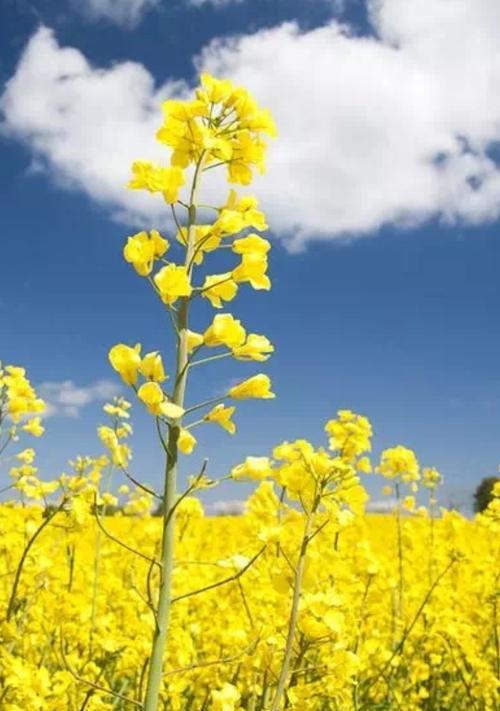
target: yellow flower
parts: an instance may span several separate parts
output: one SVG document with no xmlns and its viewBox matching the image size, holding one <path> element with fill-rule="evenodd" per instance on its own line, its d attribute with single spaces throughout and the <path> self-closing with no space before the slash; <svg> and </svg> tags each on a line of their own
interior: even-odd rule
<svg viewBox="0 0 500 711">
<path fill-rule="evenodd" d="M 178 439 L 178 448 L 182 453 L 187 455 L 191 454 L 195 447 L 197 443 L 196 439 L 188 429 L 181 428 Z"/>
<path fill-rule="evenodd" d="M 225 205 L 221 208 L 219 217 L 216 223 L 218 229 L 222 232 L 228 234 L 236 234 L 246 227 L 252 227 L 260 231 L 264 231 L 268 229 L 264 213 L 257 209 L 258 205 L 258 201 L 254 196 L 246 195 L 239 198 L 234 190 L 230 190 L 229 196 Z"/>
<path fill-rule="evenodd" d="M 372 472 L 372 468 L 371 463 L 369 458 L 365 456 L 365 457 L 360 458 L 357 463 L 357 470 L 363 473 L 368 474 Z"/>
<path fill-rule="evenodd" d="M 186 334 L 186 340 L 187 342 L 186 347 L 189 355 L 195 348 L 197 348 L 203 344 L 203 335 L 199 333 L 187 329 Z"/>
<path fill-rule="evenodd" d="M 235 282 L 249 282 L 254 289 L 259 290 L 269 290 L 271 286 L 270 278 L 266 275 L 268 263 L 266 254 L 252 252 L 243 254 L 241 264 L 233 270 L 232 275 Z"/>
<path fill-rule="evenodd" d="M 26 464 L 32 464 L 35 458 L 35 452 L 32 448 L 28 448 L 16 454 L 16 458 Z"/>
<path fill-rule="evenodd" d="M 157 417 L 162 416 L 175 419 L 182 417 L 184 413 L 184 409 L 177 405 L 168 401 L 160 386 L 155 382 L 147 382 L 140 387 L 137 394 L 139 398 L 146 406 L 149 412 Z"/>
<path fill-rule="evenodd" d="M 231 478 L 238 479 L 247 478 L 256 481 L 260 481 L 272 475 L 272 469 L 270 461 L 268 457 L 258 457 L 248 456 L 242 464 L 235 466 L 231 471 Z"/>
<path fill-rule="evenodd" d="M 245 254 L 267 254 L 271 247 L 270 242 L 256 234 L 251 234 L 243 238 L 237 239 L 233 242 L 232 251 L 238 254 L 244 255 Z"/>
<path fill-rule="evenodd" d="M 215 347 L 224 345 L 231 349 L 239 346 L 245 341 L 246 333 L 240 321 L 235 319 L 231 314 L 217 314 L 214 318 L 212 324 L 204 333 L 204 343 L 210 347 Z"/>
<path fill-rule="evenodd" d="M 234 89 L 231 81 L 227 80 L 219 80 L 207 73 L 203 73 L 200 77 L 201 88 L 197 90 L 197 97 L 208 103 L 219 103 L 228 100 Z"/>
<path fill-rule="evenodd" d="M 137 344 L 133 348 L 124 344 L 116 344 L 109 352 L 109 359 L 112 366 L 120 375 L 125 383 L 129 385 L 136 385 L 138 372 L 141 365 L 141 359 L 140 355 L 141 345 Z"/>
<path fill-rule="evenodd" d="M 438 470 L 434 468 L 424 468 L 422 472 L 422 485 L 426 488 L 433 490 L 442 482 L 442 476 Z"/>
<path fill-rule="evenodd" d="M 144 231 L 138 233 L 128 238 L 127 243 L 124 248 L 123 253 L 125 260 L 133 265 L 137 273 L 142 276 L 148 276 L 152 271 L 154 260 L 162 256 L 167 251 L 169 246 L 168 241 L 163 238 L 158 231 L 152 230 L 149 234 Z"/>
<path fill-rule="evenodd" d="M 159 383 L 165 381 L 166 377 L 161 356 L 157 351 L 146 354 L 143 358 L 139 370 L 145 378 Z"/>
<path fill-rule="evenodd" d="M 208 299 L 214 308 L 222 308 L 222 301 L 230 301 L 237 295 L 238 287 L 232 278 L 232 273 L 228 273 L 206 276 L 202 289 L 202 296 Z"/>
<path fill-rule="evenodd" d="M 204 416 L 205 421 L 219 424 L 224 429 L 231 434 L 235 434 L 236 428 L 235 422 L 230 421 L 236 408 L 234 407 L 227 407 L 222 403 L 217 405 Z"/>
<path fill-rule="evenodd" d="M 371 449 L 371 442 L 372 430 L 370 422 L 366 417 L 356 414 L 349 410 L 339 410 L 337 414 L 337 419 L 328 421 L 325 426 L 325 430 L 329 436 L 329 445 L 331 450 L 339 451 L 343 457 L 350 459 L 354 457 L 358 456 Z"/>
<path fill-rule="evenodd" d="M 402 503 L 402 507 L 406 510 L 410 512 L 414 512 L 416 505 L 416 501 L 414 496 L 407 496 L 403 499 Z"/>
<path fill-rule="evenodd" d="M 44 433 L 45 429 L 41 424 L 41 417 L 35 417 L 30 419 L 22 426 L 22 430 L 36 437 L 40 437 Z"/>
<path fill-rule="evenodd" d="M 269 358 L 270 354 L 274 352 L 274 347 L 266 337 L 262 335 L 253 334 L 249 334 L 246 342 L 242 345 L 233 348 L 233 353 L 234 357 L 240 360 L 244 360 L 265 361 Z"/>
<path fill-rule="evenodd" d="M 131 452 L 129 448 L 126 444 L 121 444 L 116 433 L 112 428 L 106 426 L 102 426 L 97 429 L 98 436 L 106 448 L 109 450 L 113 464 L 120 467 L 126 467 L 131 457 Z"/>
<path fill-rule="evenodd" d="M 382 476 L 391 479 L 400 479 L 404 482 L 415 482 L 419 480 L 419 465 L 414 452 L 404 446 L 398 445 L 398 446 L 384 450 L 381 457 L 381 462 L 377 470 Z"/>
<path fill-rule="evenodd" d="M 270 399 L 275 397 L 275 394 L 270 391 L 271 383 L 269 377 L 264 374 L 259 374 L 250 378 L 231 388 L 228 393 L 229 397 L 236 399 L 248 399 L 253 398 Z"/>
<path fill-rule="evenodd" d="M 180 297 L 188 297 L 192 294 L 192 289 L 186 267 L 182 265 L 169 264 L 161 269 L 154 277 L 154 281 L 159 290 L 162 301 L 167 305 L 171 305 Z"/>
<path fill-rule="evenodd" d="M 161 192 L 166 202 L 171 204 L 175 203 L 178 199 L 180 187 L 185 184 L 185 178 L 183 170 L 177 166 L 167 167 L 163 167 L 147 162 L 138 161 L 133 163 L 132 168 L 132 178 L 129 182 L 127 187 L 131 189 L 145 189 L 152 193 Z"/>
<path fill-rule="evenodd" d="M 211 693 L 212 698 L 211 711 L 236 711 L 241 696 L 237 688 L 232 684 L 225 682 L 220 690 L 213 690 Z"/>
</svg>

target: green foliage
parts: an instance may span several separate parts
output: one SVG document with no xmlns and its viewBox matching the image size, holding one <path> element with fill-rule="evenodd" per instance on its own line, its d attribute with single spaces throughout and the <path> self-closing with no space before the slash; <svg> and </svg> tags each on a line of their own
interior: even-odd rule
<svg viewBox="0 0 500 711">
<path fill-rule="evenodd" d="M 492 492 L 495 484 L 500 481 L 500 477 L 495 476 L 491 477 L 484 477 L 474 492 L 474 509 L 477 514 L 483 511 L 487 508 L 493 497 Z"/>
</svg>

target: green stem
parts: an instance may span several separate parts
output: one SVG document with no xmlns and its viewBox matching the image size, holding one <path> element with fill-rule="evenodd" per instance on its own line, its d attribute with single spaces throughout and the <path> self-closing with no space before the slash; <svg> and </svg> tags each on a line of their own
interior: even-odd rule
<svg viewBox="0 0 500 711">
<path fill-rule="evenodd" d="M 102 535 L 102 531 L 99 526 L 96 531 L 93 579 L 92 593 L 91 614 L 90 630 L 89 637 L 89 644 L 90 656 L 92 652 L 93 640 L 96 628 L 97 606 L 99 584 L 100 570 Z M 112 468 L 111 463 L 109 466 L 106 487 L 106 491 L 110 491 L 111 486 Z M 105 517 L 107 508 L 104 504 L 102 512 L 103 517 Z"/>
<path fill-rule="evenodd" d="M 298 561 L 295 572 L 292 603 L 289 620 L 287 637 L 284 656 L 278 680 L 277 686 L 271 706 L 269 711 L 278 711 L 287 684 L 296 631 L 304 572 L 307 550 L 310 539 L 310 534 L 314 509 L 306 514 L 307 516 Z"/>
<path fill-rule="evenodd" d="M 7 608 L 6 620 L 9 621 L 14 611 L 15 603 L 19 584 L 25 561 L 31 548 L 41 533 L 49 524 L 56 514 L 61 511 L 65 503 L 65 499 L 63 499 L 60 505 L 50 514 L 44 520 L 36 530 L 28 541 L 18 564 L 15 575 L 12 589 Z"/>
<path fill-rule="evenodd" d="M 167 445 L 163 501 L 163 522 L 161 548 L 160 581 L 156 612 L 156 622 L 153 638 L 144 703 L 143 707 L 144 711 L 157 711 L 163 672 L 163 661 L 167 643 L 172 595 L 172 583 L 174 562 L 175 512 L 177 489 L 178 441 L 181 425 L 181 417 L 170 428 Z M 182 407 L 184 403 L 188 370 L 188 357 L 187 338 L 190 297 L 182 297 L 177 317 L 177 328 L 178 332 L 175 386 L 171 402 Z M 190 264 L 194 247 L 194 230 L 196 219 L 196 197 L 201 168 L 204 156 L 203 152 L 196 166 L 191 190 L 187 231 L 187 242 L 185 264 L 191 274 Z"/>
</svg>

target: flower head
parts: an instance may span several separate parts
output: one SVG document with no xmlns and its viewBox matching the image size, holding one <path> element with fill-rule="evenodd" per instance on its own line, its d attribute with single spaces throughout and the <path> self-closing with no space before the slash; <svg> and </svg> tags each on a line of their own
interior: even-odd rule
<svg viewBox="0 0 500 711">
<path fill-rule="evenodd" d="M 270 378 L 264 374 L 259 374 L 250 378 L 231 388 L 228 393 L 229 397 L 236 399 L 248 399 L 255 398 L 268 399 L 275 398 L 275 394 L 270 389 L 271 385 Z"/>
</svg>

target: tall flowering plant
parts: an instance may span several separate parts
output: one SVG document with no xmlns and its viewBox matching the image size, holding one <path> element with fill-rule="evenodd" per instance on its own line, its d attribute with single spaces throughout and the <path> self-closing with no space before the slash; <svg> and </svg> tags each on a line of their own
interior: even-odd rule
<svg viewBox="0 0 500 711">
<path fill-rule="evenodd" d="M 176 238 L 169 241 L 156 230 L 143 231 L 128 238 L 123 257 L 150 286 L 169 314 L 176 347 L 176 358 L 169 381 L 160 351 L 143 354 L 140 345 L 116 344 L 109 352 L 110 363 L 153 417 L 165 459 L 164 487 L 161 493 L 152 492 L 160 501 L 163 519 L 161 547 L 158 560 L 153 560 L 151 573 L 158 577 L 157 592 L 150 601 L 155 621 L 144 702 L 144 711 L 156 711 L 161 687 L 163 659 L 167 642 L 172 594 L 173 552 L 176 508 L 183 495 L 178 492 L 178 452 L 189 454 L 196 445 L 195 428 L 206 423 L 216 423 L 233 435 L 235 428 L 232 418 L 236 406 L 227 403 L 253 398 L 274 398 L 268 375 L 257 374 L 232 387 L 220 397 L 204 403 L 192 404 L 187 401 L 187 386 L 191 370 L 210 361 L 231 357 L 243 361 L 265 361 L 275 349 L 264 335 L 249 332 L 232 314 L 219 311 L 203 333 L 190 330 L 190 312 L 197 300 L 204 299 L 217 311 L 236 297 L 240 286 L 247 284 L 255 290 L 270 290 L 271 283 L 267 273 L 270 242 L 259 234 L 267 229 L 266 219 L 254 197 L 237 195 L 232 189 L 222 206 L 203 206 L 203 222 L 200 218 L 199 191 L 203 176 L 215 169 L 225 170 L 228 182 L 246 186 L 251 183 L 255 172 L 264 171 L 266 146 L 263 135 L 275 136 L 275 125 L 268 111 L 260 108 L 247 91 L 204 74 L 192 101 L 168 100 L 163 105 L 164 122 L 157 132 L 157 139 L 171 151 L 169 166 L 139 161 L 133 164 L 129 188 L 160 194 L 170 209 Z M 197 275 L 209 254 L 222 249 L 230 250 L 236 260 L 224 273 Z M 117 441 L 111 439 L 108 444 L 114 459 L 121 467 L 127 467 L 129 450 Z M 206 485 L 207 480 L 203 471 L 189 483 L 188 492 Z M 215 213 L 213 222 L 204 220 L 208 209 Z"/>
</svg>

